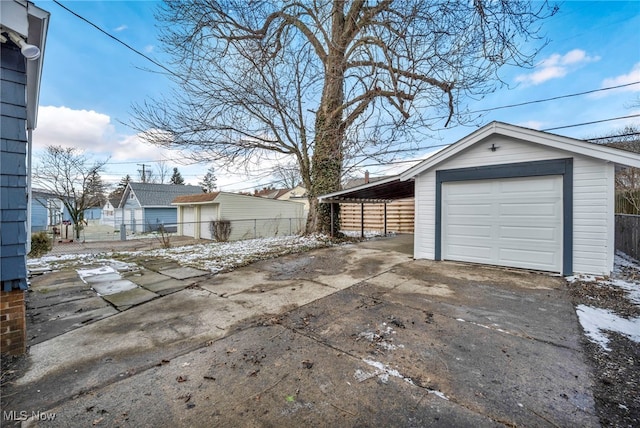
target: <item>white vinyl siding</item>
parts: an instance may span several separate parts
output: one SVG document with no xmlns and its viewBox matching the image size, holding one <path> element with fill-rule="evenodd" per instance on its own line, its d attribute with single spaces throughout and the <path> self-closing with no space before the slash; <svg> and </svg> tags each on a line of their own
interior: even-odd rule
<svg viewBox="0 0 640 428">
<path fill-rule="evenodd" d="M 461 168 L 567 158 L 573 158 L 573 272 L 608 275 L 613 268 L 614 239 L 613 190 L 614 165 L 604 161 L 561 150 L 499 135 L 495 135 L 480 142 L 415 177 L 416 215 L 416 223 L 414 245 L 414 257 L 418 259 L 435 259 L 435 206 L 436 170 L 445 170 Z M 493 143 L 497 148 L 496 152 L 489 150 Z"/>
</svg>

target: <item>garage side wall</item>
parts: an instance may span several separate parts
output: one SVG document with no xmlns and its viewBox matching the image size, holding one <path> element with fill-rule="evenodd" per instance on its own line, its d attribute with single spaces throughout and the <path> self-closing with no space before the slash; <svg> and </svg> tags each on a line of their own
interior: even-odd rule
<svg viewBox="0 0 640 428">
<path fill-rule="evenodd" d="M 415 201 L 416 225 L 414 244 L 414 258 L 419 259 L 435 259 L 436 170 L 443 170 L 566 158 L 573 158 L 574 180 L 573 205 L 573 268 L 575 272 L 608 275 L 613 268 L 614 247 L 613 184 L 614 166 L 602 161 L 536 144 L 501 136 L 494 136 L 476 144 L 468 149 L 415 177 Z M 490 150 L 492 146 L 497 147 L 495 151 Z"/>
</svg>

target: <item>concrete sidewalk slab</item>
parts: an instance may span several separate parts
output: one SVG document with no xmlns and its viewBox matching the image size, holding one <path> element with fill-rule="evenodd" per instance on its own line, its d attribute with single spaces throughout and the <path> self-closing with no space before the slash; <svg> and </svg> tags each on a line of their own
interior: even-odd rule
<svg viewBox="0 0 640 428">
<path fill-rule="evenodd" d="M 189 267 L 177 267 L 179 268 L 166 269 L 158 271 L 160 274 L 168 276 L 172 278 L 181 280 L 194 278 L 207 275 L 211 272 L 204 271 Z"/>
<path fill-rule="evenodd" d="M 170 278 L 157 282 L 143 285 L 144 288 L 157 294 L 163 296 L 183 289 L 192 284 L 190 282 Z"/>
<path fill-rule="evenodd" d="M 103 296 L 104 299 L 116 307 L 119 311 L 123 311 L 135 306 L 149 301 L 159 297 L 159 295 L 151 291 L 136 286 L 135 288 L 120 292 Z"/>
<path fill-rule="evenodd" d="M 120 293 L 137 288 L 138 285 L 128 280 L 119 278 L 121 279 L 102 282 L 95 282 L 91 284 L 91 287 L 100 295 L 105 297 L 113 294 Z"/>
</svg>

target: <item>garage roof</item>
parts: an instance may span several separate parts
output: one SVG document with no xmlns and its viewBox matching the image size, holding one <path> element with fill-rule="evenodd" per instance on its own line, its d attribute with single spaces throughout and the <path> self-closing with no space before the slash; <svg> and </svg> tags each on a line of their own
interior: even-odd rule
<svg viewBox="0 0 640 428">
<path fill-rule="evenodd" d="M 414 197 L 414 181 L 401 181 L 399 174 L 379 180 L 372 183 L 365 184 L 344 190 L 320 196 L 318 200 L 322 203 L 386 203 L 394 200 Z"/>
<path fill-rule="evenodd" d="M 493 135 L 501 135 L 579 154 L 625 166 L 640 167 L 640 155 L 623 150 L 545 132 L 494 121 L 486 125 L 411 168 L 399 175 L 401 180 L 409 180 L 473 145 Z"/>
</svg>

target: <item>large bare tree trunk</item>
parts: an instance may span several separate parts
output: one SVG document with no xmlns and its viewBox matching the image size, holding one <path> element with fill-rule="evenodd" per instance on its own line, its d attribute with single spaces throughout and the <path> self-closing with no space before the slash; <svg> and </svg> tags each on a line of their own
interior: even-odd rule
<svg viewBox="0 0 640 428">
<path fill-rule="evenodd" d="M 310 197 L 311 201 L 308 223 L 308 231 L 324 233 L 329 233 L 333 222 L 335 230 L 339 230 L 338 223 L 338 210 L 335 210 L 333 220 L 331 216 L 331 210 L 329 204 L 319 204 L 316 198 L 320 195 L 340 190 L 340 181 L 342 174 L 343 152 L 343 142 L 345 133 L 343 117 L 345 66 L 345 49 L 343 37 L 345 21 L 344 10 L 344 1 L 338 0 L 333 3 L 331 39 L 333 43 L 329 47 L 325 65 L 325 79 L 321 103 L 316 115 L 315 128 L 315 141 L 312 161 Z"/>
</svg>

